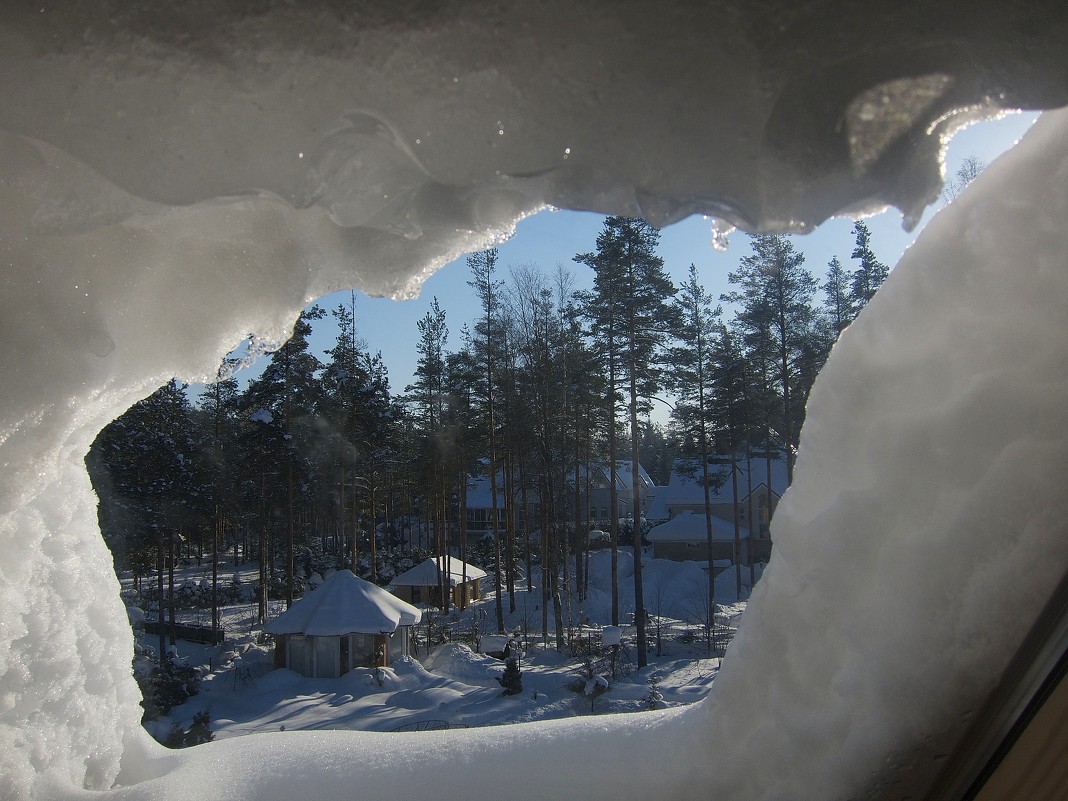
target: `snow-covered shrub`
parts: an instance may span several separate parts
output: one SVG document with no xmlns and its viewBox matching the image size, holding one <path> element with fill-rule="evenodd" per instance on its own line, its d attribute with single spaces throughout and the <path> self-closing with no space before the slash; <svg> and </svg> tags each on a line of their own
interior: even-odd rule
<svg viewBox="0 0 1068 801">
<path fill-rule="evenodd" d="M 611 686 L 602 669 L 604 665 L 604 659 L 595 659 L 588 652 L 583 658 L 582 664 L 575 669 L 576 677 L 568 686 L 571 691 L 588 697 L 590 702 L 590 713 L 594 713 L 594 705 L 597 698 L 609 690 Z"/>
<path fill-rule="evenodd" d="M 667 708 L 668 706 L 659 687 L 659 676 L 654 674 L 649 677 L 649 691 L 644 701 L 645 707 L 650 710 L 658 710 Z"/>
</svg>

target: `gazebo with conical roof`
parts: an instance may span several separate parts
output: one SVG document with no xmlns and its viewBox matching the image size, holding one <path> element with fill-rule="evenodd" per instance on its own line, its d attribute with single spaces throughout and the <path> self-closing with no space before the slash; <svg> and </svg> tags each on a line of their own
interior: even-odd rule
<svg viewBox="0 0 1068 801">
<path fill-rule="evenodd" d="M 408 654 L 408 630 L 422 619 L 422 611 L 379 587 L 356 576 L 348 569 L 331 574 L 321 585 L 298 600 L 288 610 L 264 625 L 264 632 L 273 636 L 276 642 L 275 667 L 290 669 L 309 677 L 335 678 L 358 666 L 371 667 L 385 665 Z"/>
</svg>

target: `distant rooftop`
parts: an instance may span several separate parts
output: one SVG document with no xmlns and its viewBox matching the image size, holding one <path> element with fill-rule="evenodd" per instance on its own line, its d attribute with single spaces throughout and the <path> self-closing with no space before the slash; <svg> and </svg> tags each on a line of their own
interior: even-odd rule
<svg viewBox="0 0 1068 801">
<path fill-rule="evenodd" d="M 420 587 L 435 586 L 439 584 L 439 577 L 443 567 L 447 572 L 445 579 L 446 583 L 453 587 L 463 583 L 465 574 L 467 581 L 477 580 L 486 577 L 487 573 L 480 568 L 450 556 L 446 557 L 438 557 L 429 558 L 393 579 L 391 586 L 416 586 Z"/>
<path fill-rule="evenodd" d="M 700 461 L 691 459 L 679 459 L 674 462 L 668 486 L 658 487 L 647 514 L 649 520 L 667 519 L 671 507 L 701 505 L 704 500 L 704 491 L 700 481 L 701 476 Z M 747 469 L 746 460 L 742 459 L 736 462 L 739 501 L 743 500 L 755 489 L 762 485 L 767 485 L 767 459 L 762 457 L 750 460 L 751 470 Z M 729 459 L 717 456 L 710 460 L 709 470 L 713 479 L 718 479 L 711 489 L 710 495 L 712 504 L 732 503 L 734 490 Z M 788 485 L 785 459 L 771 459 L 771 491 L 781 498 Z M 692 474 L 688 471 L 686 467 L 693 467 Z"/>
</svg>

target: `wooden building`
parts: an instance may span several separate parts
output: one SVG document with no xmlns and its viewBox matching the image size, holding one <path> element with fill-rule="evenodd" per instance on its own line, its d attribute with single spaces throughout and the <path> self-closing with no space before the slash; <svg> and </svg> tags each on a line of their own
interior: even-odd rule
<svg viewBox="0 0 1068 801">
<path fill-rule="evenodd" d="M 481 581 L 488 574 L 480 568 L 451 557 L 432 557 L 393 579 L 389 586 L 391 591 L 398 597 L 413 604 L 424 604 L 432 606 L 443 607 L 441 596 L 442 585 L 451 595 L 451 605 L 464 609 L 470 602 L 481 598 Z"/>
</svg>

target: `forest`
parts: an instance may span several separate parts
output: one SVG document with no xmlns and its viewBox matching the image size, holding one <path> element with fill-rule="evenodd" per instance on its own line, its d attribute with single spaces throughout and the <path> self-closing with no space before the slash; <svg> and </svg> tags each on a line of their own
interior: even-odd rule
<svg viewBox="0 0 1068 801">
<path fill-rule="evenodd" d="M 549 276 L 530 266 L 511 270 L 504 281 L 495 249 L 468 256 L 469 285 L 481 303 L 479 318 L 463 323 L 451 348 L 445 310 L 435 300 L 418 325 L 418 361 L 412 384 L 394 392 L 381 355 L 370 353 L 356 326 L 355 298 L 328 311 L 314 305 L 302 312 L 288 341 L 270 354 L 263 372 L 241 387 L 227 361 L 200 397 L 190 399 L 187 386 L 173 379 L 102 430 L 86 459 L 99 503 L 100 527 L 120 570 L 131 571 L 138 587 L 175 608 L 174 565 L 184 559 L 214 566 L 201 600 L 217 629 L 220 605 L 244 591 L 219 573 L 220 559 L 259 566 L 253 593 L 262 622 L 271 597 L 293 602 L 311 572 L 344 567 L 380 585 L 427 554 L 450 554 L 486 568 L 496 589 L 497 631 L 503 630 L 503 609 L 539 567 L 544 601 L 558 612 L 561 586 L 583 595 L 583 555 L 588 557 L 590 518 L 580 499 L 588 496 L 591 466 L 625 460 L 643 465 L 657 484 L 666 484 L 672 469 L 687 471 L 709 486 L 708 466 L 758 453 L 784 459 L 790 476 L 808 391 L 836 339 L 875 294 L 889 271 L 871 250 L 869 229 L 857 221 L 850 266 L 833 258 L 817 279 L 788 235 L 751 236 L 752 250 L 728 276 L 732 290 L 718 298 L 708 295 L 693 264 L 682 286 L 673 286 L 657 253 L 659 231 L 638 218 L 607 217 L 592 251 L 574 255 L 575 264 L 594 273 L 592 290 L 577 290 L 568 269 Z M 493 495 L 484 533 L 469 537 L 467 494 L 472 477 L 487 477 Z M 644 525 L 635 486 L 633 511 L 609 522 L 614 580 L 616 547 L 642 548 L 631 520 Z M 312 353 L 308 337 L 329 312 L 340 331 L 328 352 Z M 644 636 L 640 559 L 634 573 L 639 654 Z M 650 409 L 657 400 L 672 407 L 668 426 L 650 422 Z M 162 630 L 165 603 L 157 606 Z"/>
</svg>

